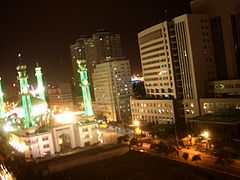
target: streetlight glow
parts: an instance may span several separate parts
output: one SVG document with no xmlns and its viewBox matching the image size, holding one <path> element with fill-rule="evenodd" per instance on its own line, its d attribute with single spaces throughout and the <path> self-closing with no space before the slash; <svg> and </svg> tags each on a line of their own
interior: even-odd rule
<svg viewBox="0 0 240 180">
<path fill-rule="evenodd" d="M 209 136 L 209 132 L 205 131 L 202 133 L 202 135 L 203 137 L 208 138 Z"/>
<path fill-rule="evenodd" d="M 132 122 L 134 123 L 133 124 L 138 127 L 140 126 L 140 121 L 136 120 Z"/>
</svg>

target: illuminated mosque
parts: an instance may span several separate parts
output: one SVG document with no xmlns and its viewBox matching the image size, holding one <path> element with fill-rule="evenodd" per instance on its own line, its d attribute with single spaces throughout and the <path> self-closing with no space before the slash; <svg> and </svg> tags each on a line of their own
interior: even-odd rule
<svg viewBox="0 0 240 180">
<path fill-rule="evenodd" d="M 35 74 L 37 81 L 37 88 L 32 95 L 29 90 L 27 70 L 26 70 L 27 66 L 21 63 L 17 66 L 19 85 L 20 83 L 20 99 L 16 104 L 14 108 L 11 112 L 5 112 L 4 105 L 4 95 L 2 89 L 2 84 L 0 78 L 0 118 L 5 120 L 2 124 L 3 130 L 8 133 L 9 139 L 9 144 L 15 149 L 25 155 L 25 158 L 34 159 L 41 157 L 51 156 L 57 153 L 62 153 L 67 152 L 74 148 L 78 147 L 82 148 L 88 146 L 93 145 L 98 143 L 100 139 L 100 135 L 97 124 L 94 120 L 94 115 L 90 93 L 87 71 L 87 69 L 83 61 L 78 60 L 79 74 L 80 74 L 84 105 L 85 112 L 67 112 L 60 114 L 54 115 L 51 110 L 48 109 L 48 105 L 45 96 L 45 91 L 43 83 L 41 68 L 38 64 L 35 70 Z"/>
</svg>

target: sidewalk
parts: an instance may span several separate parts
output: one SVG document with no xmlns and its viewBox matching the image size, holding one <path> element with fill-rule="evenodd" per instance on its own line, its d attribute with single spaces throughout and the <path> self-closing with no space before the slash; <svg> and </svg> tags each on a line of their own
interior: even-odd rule
<svg viewBox="0 0 240 180">
<path fill-rule="evenodd" d="M 149 152 L 151 154 L 156 156 L 160 156 L 162 158 L 169 159 L 180 162 L 184 163 L 201 168 L 213 171 L 220 173 L 223 173 L 236 178 L 240 178 L 240 161 L 238 160 L 234 161 L 233 164 L 231 164 L 227 166 L 224 167 L 218 164 L 215 164 L 216 158 L 210 155 L 196 151 L 192 149 L 187 149 L 183 148 L 185 149 L 179 150 L 179 156 L 173 155 L 166 155 Z M 200 155 L 201 159 L 201 160 L 196 161 L 192 161 L 192 157 L 195 155 Z M 182 157 L 184 152 L 188 153 L 189 155 L 188 159 L 186 160 Z"/>
</svg>

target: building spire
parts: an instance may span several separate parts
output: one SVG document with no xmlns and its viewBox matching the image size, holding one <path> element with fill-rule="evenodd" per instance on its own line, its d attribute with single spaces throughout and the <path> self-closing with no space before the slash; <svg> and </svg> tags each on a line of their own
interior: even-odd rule
<svg viewBox="0 0 240 180">
<path fill-rule="evenodd" d="M 87 70 L 86 65 L 85 65 L 83 60 L 77 60 L 78 66 L 78 71 L 80 75 L 81 82 L 80 86 L 82 87 L 83 99 L 84 102 L 85 116 L 94 116 L 94 113 L 92 105 L 92 101 L 90 93 L 88 77 L 88 73 Z"/>
<path fill-rule="evenodd" d="M 37 79 L 37 85 L 38 85 L 37 89 L 37 93 L 40 99 L 45 100 L 46 100 L 44 90 L 45 92 L 45 89 L 43 83 L 41 68 L 38 63 L 39 62 L 36 62 L 35 75 Z"/>
</svg>

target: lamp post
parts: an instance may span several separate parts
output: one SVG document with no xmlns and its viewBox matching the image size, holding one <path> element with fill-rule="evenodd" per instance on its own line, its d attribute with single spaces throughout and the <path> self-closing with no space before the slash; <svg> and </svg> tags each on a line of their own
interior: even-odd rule
<svg viewBox="0 0 240 180">
<path fill-rule="evenodd" d="M 135 130 L 135 134 L 141 134 L 141 129 L 139 128 L 140 124 L 140 121 L 138 120 L 134 120 L 133 122 L 134 126 L 136 126 Z"/>
</svg>

